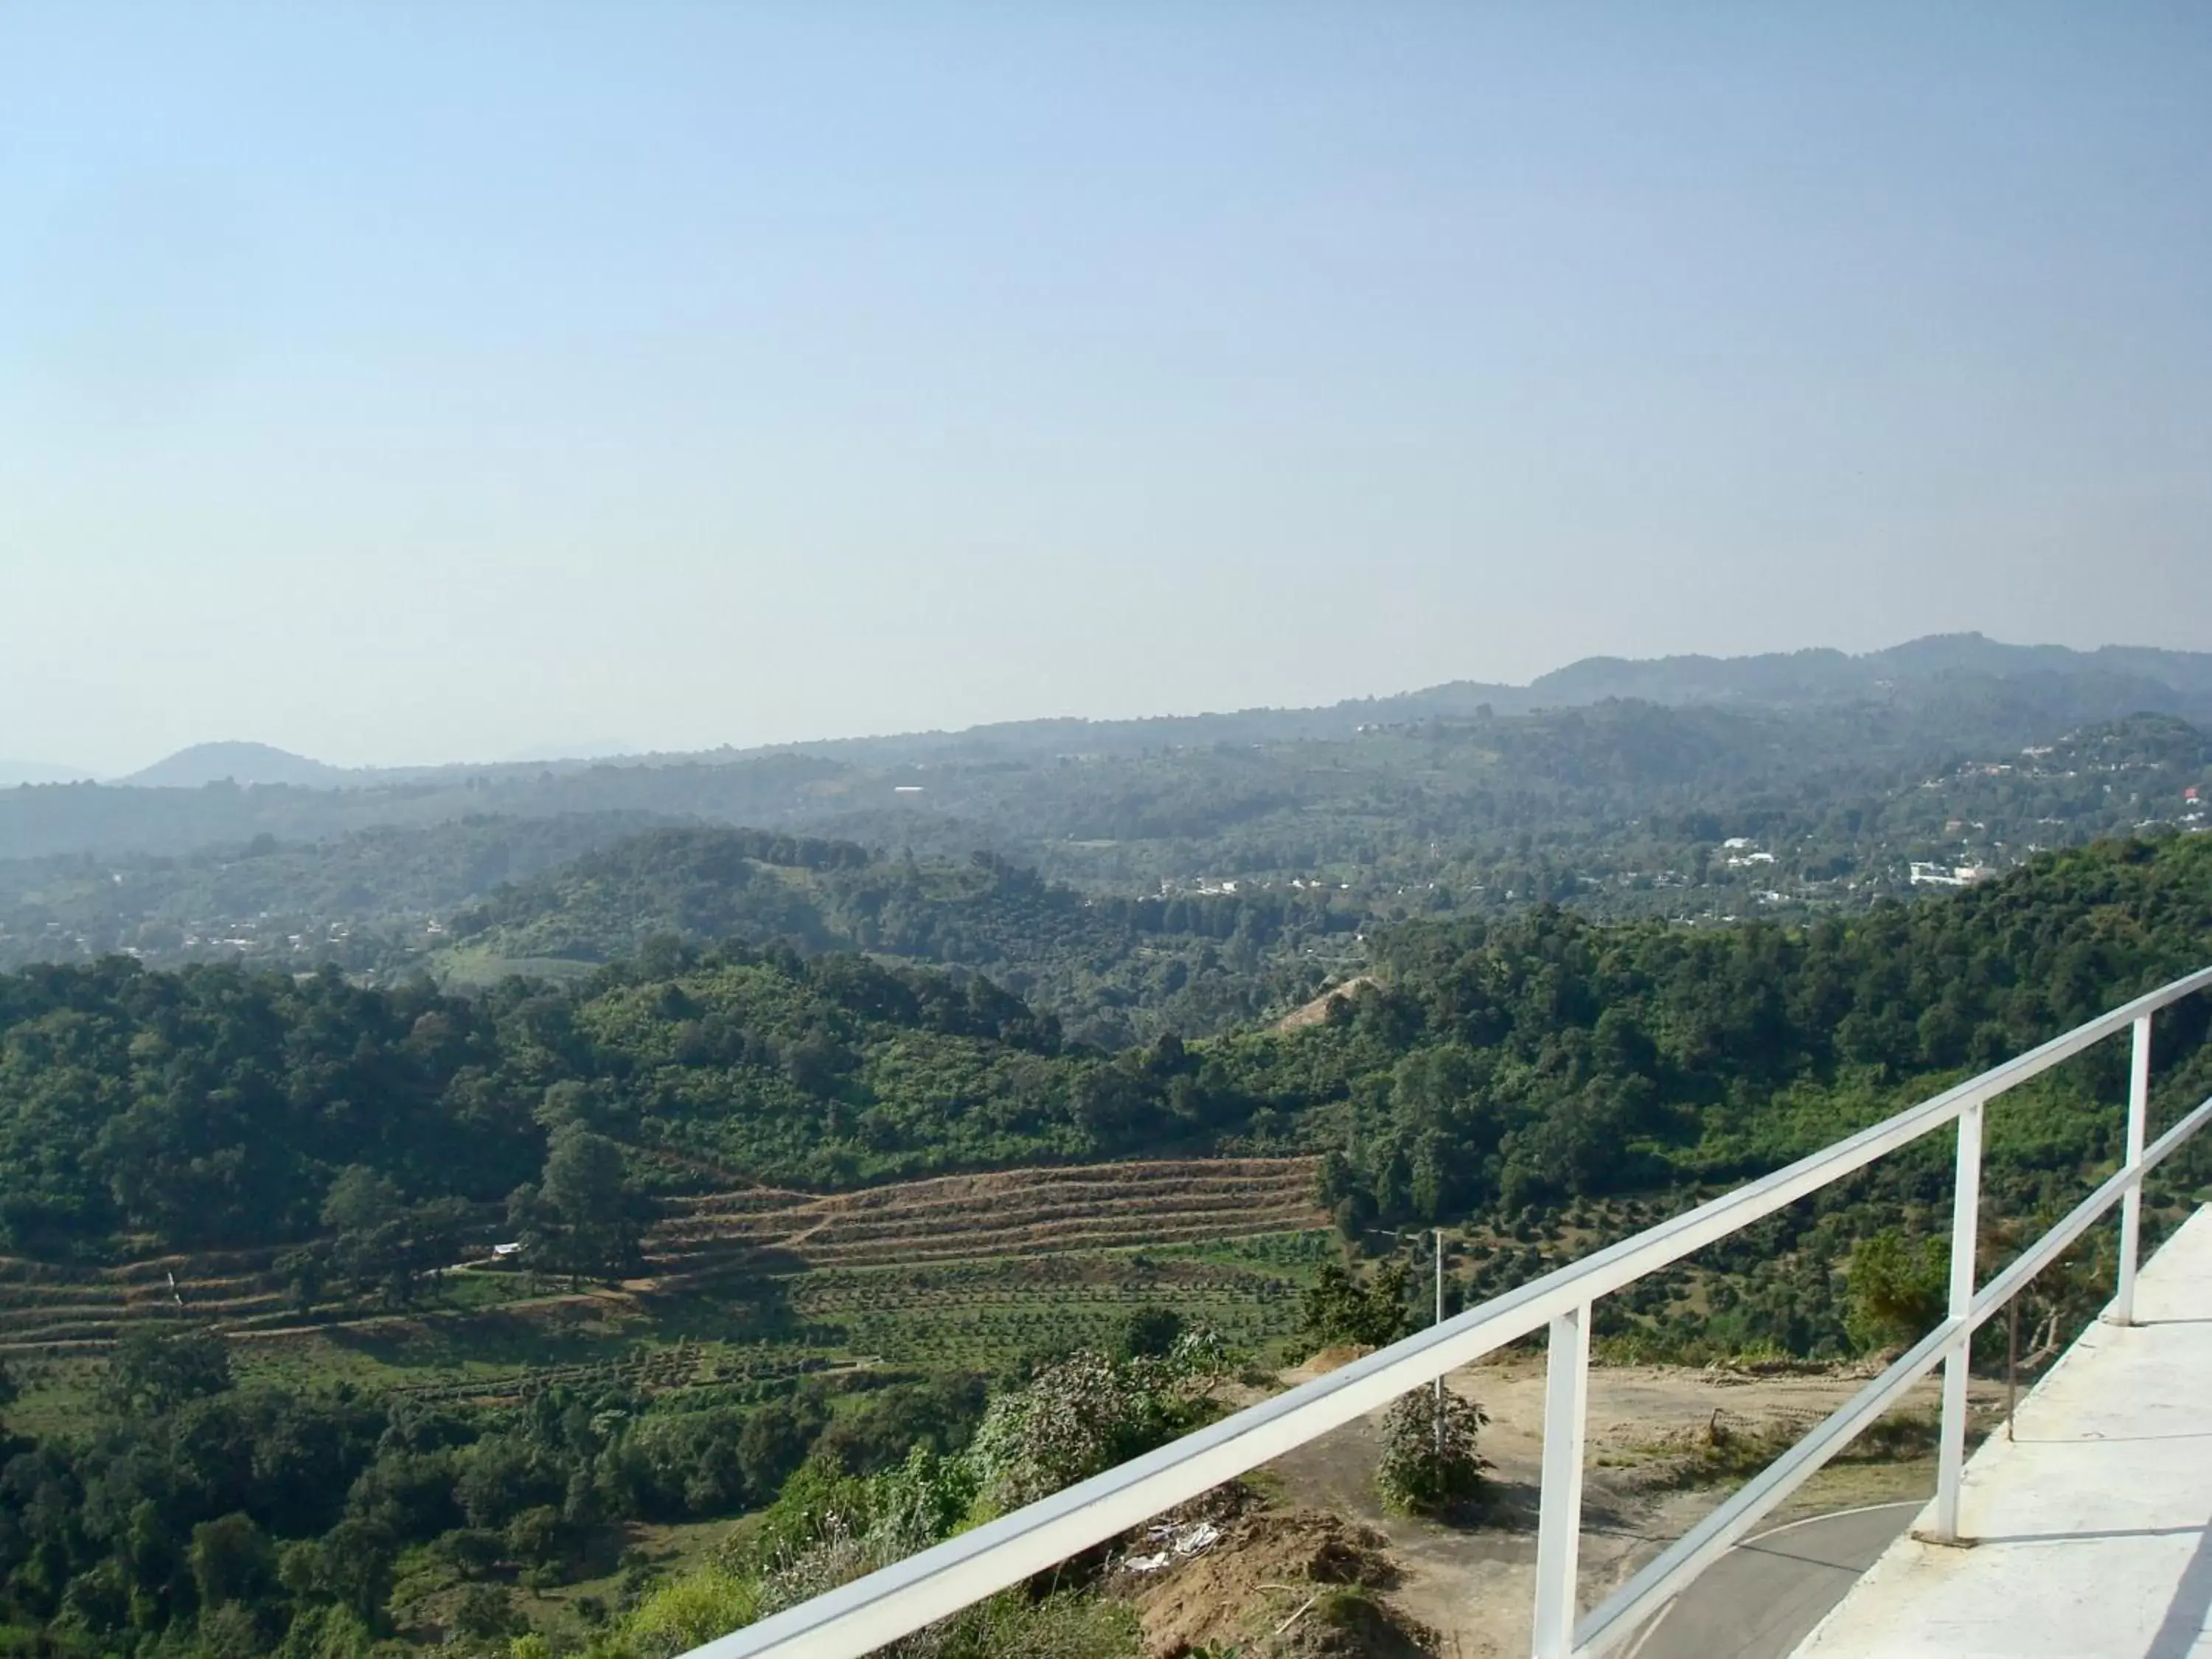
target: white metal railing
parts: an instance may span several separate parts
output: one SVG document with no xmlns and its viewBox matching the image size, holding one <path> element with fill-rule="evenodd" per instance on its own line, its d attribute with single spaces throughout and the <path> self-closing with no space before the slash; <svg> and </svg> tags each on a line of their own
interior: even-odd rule
<svg viewBox="0 0 2212 1659">
<path fill-rule="evenodd" d="M 1945 1366 L 1933 1536 L 1957 1539 L 1969 1345 L 1973 1333 L 2113 1205 L 2122 1203 L 2118 1286 L 2106 1318 L 2131 1323 L 2142 1177 L 2212 1117 L 2209 1098 L 2152 1144 L 2145 1146 L 2152 1017 L 2160 1008 L 2212 985 L 2209 967 L 2153 992 L 1805 1158 L 1322 1376 L 898 1563 L 692 1650 L 686 1659 L 854 1659 L 1046 1569 L 1547 1325 L 1547 1379 L 1533 1646 L 1534 1659 L 1593 1659 L 1619 1644 L 1940 1362 Z M 1578 1623 L 1575 1611 L 1591 1309 L 1596 1299 L 1724 1237 L 1951 1121 L 1958 1124 L 1949 1295 L 1947 1317 L 1886 1370 Z M 1978 1292 L 1974 1287 L 1983 1109 L 1988 1100 L 2130 1026 L 2133 1036 L 2125 1158 L 2120 1170 Z"/>
</svg>

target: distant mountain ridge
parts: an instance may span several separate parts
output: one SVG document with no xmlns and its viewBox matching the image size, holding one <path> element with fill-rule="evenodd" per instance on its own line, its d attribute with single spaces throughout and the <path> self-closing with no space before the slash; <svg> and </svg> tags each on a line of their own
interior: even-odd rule
<svg viewBox="0 0 2212 1659">
<path fill-rule="evenodd" d="M 1911 708 L 1953 697 L 2019 704 L 2039 723 L 2087 723 L 2149 713 L 2212 721 L 2212 653 L 2112 645 L 2084 653 L 2057 645 L 2016 646 L 1967 633 L 1929 636 L 1861 655 L 1826 647 L 1733 658 L 1688 655 L 1640 659 L 1592 656 L 1539 677 L 1526 686 L 1468 681 L 1305 708 L 1268 708 L 1110 720 L 1073 717 L 1001 722 L 967 729 L 800 743 L 720 753 L 731 760 L 773 752 L 813 754 L 877 763 L 993 756 L 1033 758 L 1054 753 L 1109 753 L 1181 746 L 1341 738 L 1369 726 L 1389 726 L 1584 707 L 1624 699 L 1677 708 L 1705 706 L 1787 709 L 1827 704 L 1873 703 Z"/>
<path fill-rule="evenodd" d="M 1880 693 L 1901 682 L 1972 676 L 2009 679 L 2055 677 L 2142 690 L 2212 699 L 2212 653 L 2111 645 L 2084 653 L 2061 646 L 2014 646 L 1970 633 L 1925 637 L 1859 656 L 1826 648 L 1730 658 L 1687 654 L 1642 660 L 1593 656 L 1536 678 L 1527 691 L 1538 702 L 1572 705 L 1624 696 L 1669 704 L 1747 702 L 1776 706 L 1832 701 Z"/>
<path fill-rule="evenodd" d="M 116 782 L 123 786 L 138 787 L 198 788 L 211 783 L 231 782 L 243 787 L 261 786 L 332 787 L 362 781 L 362 775 L 264 744 L 242 741 L 218 741 L 191 745 Z"/>
<path fill-rule="evenodd" d="M 1671 707 L 1721 706 L 1781 708 L 1868 702 L 1909 707 L 1954 697 L 1985 703 L 1996 696 L 2033 710 L 2039 723 L 2110 720 L 2147 712 L 2212 722 L 2212 653 L 2118 645 L 2083 652 L 2056 645 L 2014 645 L 1966 633 L 1929 636 L 1860 655 L 1827 647 L 1726 658 L 1692 654 L 1647 659 L 1587 657 L 1522 685 L 1468 681 L 1310 708 L 1269 708 L 1119 720 L 1048 717 L 991 723 L 957 731 L 924 731 L 709 750 L 520 762 L 342 769 L 256 742 L 199 744 L 118 781 L 125 787 L 198 788 L 212 781 L 325 789 L 439 781 L 469 774 L 572 773 L 596 767 L 712 764 L 782 755 L 820 756 L 857 763 L 893 764 L 962 758 L 1032 759 L 1057 754 L 1121 753 L 1176 747 L 1341 738 L 1367 726 L 1398 726 L 1634 700 Z"/>
</svg>

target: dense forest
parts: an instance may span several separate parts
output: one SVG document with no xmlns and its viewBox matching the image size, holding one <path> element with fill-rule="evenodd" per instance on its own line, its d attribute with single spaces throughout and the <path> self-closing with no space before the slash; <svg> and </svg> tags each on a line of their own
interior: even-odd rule
<svg viewBox="0 0 2212 1659">
<path fill-rule="evenodd" d="M 1359 911 L 1318 888 L 1131 896 L 1079 891 L 987 853 L 959 860 L 876 855 L 854 842 L 717 827 L 641 828 L 635 816 L 612 814 L 539 819 L 470 819 L 422 830 L 369 831 L 325 847 L 263 846 L 88 867 L 81 860 L 39 860 L 0 933 L 0 964 L 91 958 L 123 951 L 148 963 L 208 961 L 296 969 L 336 965 L 365 983 L 392 983 L 426 973 L 461 988 L 516 975 L 559 978 L 635 953 L 647 939 L 667 933 L 695 941 L 784 942 L 806 954 L 851 950 L 981 973 L 1052 1010 L 1082 1039 L 1118 1048 L 1173 1030 L 1208 1032 L 1302 999 L 1333 969 L 1357 959 Z"/>
<path fill-rule="evenodd" d="M 434 962 L 448 978 L 627 957 L 653 935 L 763 944 L 781 939 L 804 951 L 854 951 L 977 972 L 1052 1012 L 1078 1040 L 1117 1048 L 1171 1030 L 1209 1032 L 1310 994 L 1332 968 L 1356 958 L 1358 913 L 1318 888 L 1134 897 L 1079 892 L 988 853 L 958 862 L 872 857 L 855 844 L 732 830 L 672 829 L 647 833 L 496 893 L 452 920 L 453 945 Z"/>
<path fill-rule="evenodd" d="M 2110 843 L 2041 860 L 2014 877 L 1945 900 L 1791 929 L 1764 924 L 1706 929 L 1603 926 L 1553 910 L 1509 923 L 1413 924 L 1383 936 L 1381 981 L 1361 988 L 1316 1033 L 1229 1039 L 1219 1046 L 1248 1094 L 1343 1097 L 1359 1111 L 1336 1178 L 1346 1202 L 1389 1218 L 1436 1219 L 1494 1201 L 1554 1200 L 1634 1182 L 1737 1180 L 1814 1148 L 1929 1077 L 1983 1068 L 2094 1015 L 2119 998 L 2203 964 L 2212 893 L 2212 842 L 2187 837 Z M 2111 1152 L 2112 1109 L 2078 1101 L 2042 1129 L 2067 1170 Z M 2195 1053 L 2205 1011 L 2193 1000 L 2165 1021 L 2163 1059 Z M 2114 1099 L 2118 1050 L 2102 1052 L 2092 1095 Z"/>
<path fill-rule="evenodd" d="M 663 939 L 568 987 L 511 980 L 471 996 L 418 983 L 373 989 L 329 969 L 299 978 L 204 967 L 163 974 L 118 959 L 0 975 L 0 1224 L 9 1249 L 37 1255 L 141 1232 L 176 1245 L 266 1242 L 312 1233 L 329 1183 L 353 1166 L 373 1170 L 405 1199 L 500 1200 L 543 1163 L 551 1131 L 570 1120 L 633 1148 L 647 1170 L 712 1169 L 716 1177 L 832 1187 L 938 1169 L 1247 1146 L 1309 1146 L 1331 1152 L 1337 1199 L 1361 1215 L 1420 1220 L 1668 1181 L 1735 1178 L 1819 1142 L 1918 1079 L 1990 1062 L 2199 962 L 2212 903 L 2212 841 L 2175 836 L 2045 856 L 2014 876 L 1946 899 L 1794 927 L 1597 924 L 1550 908 L 1508 921 L 1405 925 L 1376 942 L 1382 974 L 1310 1026 L 1185 1043 L 1172 1034 L 1117 1056 L 1067 1039 L 1058 1020 L 981 976 L 890 965 L 859 955 Z M 2070 1165 L 2105 1154 L 2110 1110 L 2085 1105 L 2049 1131 Z M 2177 1054 L 2200 1037 L 2195 1014 L 2166 1021 L 2162 1040 Z"/>
<path fill-rule="evenodd" d="M 1103 1064 L 1064 1053 L 1056 1023 L 982 979 L 895 970 L 850 955 L 805 961 L 785 948 L 695 950 L 665 941 L 572 991 L 510 981 L 477 998 L 447 994 L 422 982 L 388 991 L 356 988 L 331 969 L 301 979 L 204 967 L 162 975 L 115 958 L 90 968 L 35 968 L 0 981 L 0 1220 L 9 1248 L 33 1255 L 136 1233 L 175 1247 L 269 1243 L 313 1232 L 331 1182 L 355 1167 L 390 1182 L 401 1200 L 502 1199 L 543 1162 L 552 1134 L 571 1119 L 638 1147 L 746 1177 L 830 1185 L 939 1167 L 1079 1154 L 1091 1144 L 1079 1125 L 1079 1084 Z"/>
<path fill-rule="evenodd" d="M 673 1409 L 616 1383 L 546 1392 L 522 1407 L 491 1414 L 338 1392 L 305 1395 L 240 1382 L 219 1338 L 148 1333 L 119 1344 L 102 1376 L 99 1431 L 83 1442 L 35 1441 L 8 1433 L 0 1382 L 0 1642 L 9 1653 L 98 1654 L 131 1651 L 241 1659 L 273 1651 L 305 1659 L 358 1659 L 381 1637 L 446 1634 L 499 1651 L 519 1630 L 507 1584 L 558 1582 L 593 1540 L 625 1521 L 672 1522 L 772 1505 L 803 1465 L 815 1485 L 857 1482 L 965 1443 L 982 1416 L 980 1379 L 886 1380 L 855 1394 L 816 1385 L 765 1401 L 744 1385 L 696 1392 Z M 806 1492 L 793 1489 L 784 1506 L 804 1511 Z"/>
</svg>

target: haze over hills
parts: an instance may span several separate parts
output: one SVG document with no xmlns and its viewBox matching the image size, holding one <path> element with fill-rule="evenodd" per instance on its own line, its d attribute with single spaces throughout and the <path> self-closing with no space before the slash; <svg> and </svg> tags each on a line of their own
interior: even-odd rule
<svg viewBox="0 0 2212 1659">
<path fill-rule="evenodd" d="M 1918 826 L 1907 853 L 1865 825 L 1924 817 L 1899 793 L 1968 764 L 2009 768 L 2022 754 L 2101 731 L 2130 757 L 2148 742 L 2164 781 L 2138 804 L 2134 792 L 2029 811 L 1937 815 L 2012 823 L 2022 842 L 2110 831 L 2174 811 L 2212 722 L 2212 655 L 2011 647 L 1963 635 L 1856 657 L 1830 652 L 1732 659 L 1586 660 L 1527 688 L 1462 683 L 1330 707 L 1116 721 L 1048 720 L 764 749 L 538 763 L 344 770 L 256 744 L 204 744 L 118 785 L 29 787 L 0 791 L 0 860 L 180 854 L 270 838 L 288 846 L 386 827 L 608 812 L 839 836 L 873 847 L 962 859 L 981 849 L 1099 891 L 1158 891 L 1159 883 L 1268 874 L 1372 881 L 1400 855 L 1419 856 L 1393 879 L 1438 880 L 1450 847 L 1644 834 L 1643 824 L 1704 823 L 1721 805 L 1738 826 L 1814 821 L 1845 799 L 1875 812 L 1844 837 L 1866 856 L 1936 857 Z M 2021 798 L 2075 785 L 2069 774 L 2008 785 Z M 1962 863 L 1996 849 L 1953 847 Z"/>
<path fill-rule="evenodd" d="M 446 981 L 588 971 L 671 933 L 697 941 L 787 939 L 804 951 L 867 951 L 989 974 L 1109 1044 L 1247 1018 L 1313 969 L 1342 971 L 1367 929 L 1415 916 L 1503 916 L 1553 902 L 1595 918 L 1652 917 L 1703 924 L 1758 915 L 1800 922 L 1982 880 L 2045 848 L 2119 833 L 2201 830 L 2212 791 L 2212 735 L 2175 714 L 2080 720 L 2107 692 L 2074 693 L 2062 678 L 1960 676 L 1893 702 L 1671 706 L 1627 698 L 1530 713 L 1349 723 L 1332 735 L 1132 747 L 868 748 L 495 771 L 477 768 L 351 787 L 58 788 L 0 793 L 0 965 L 129 952 L 150 966 L 227 959 L 301 969 L 327 963 L 384 981 L 426 970 Z"/>
<path fill-rule="evenodd" d="M 2110 645 L 2087 653 L 2057 646 L 2015 646 L 1968 634 L 1927 636 L 1860 656 L 1824 648 L 1726 659 L 1692 655 L 1635 660 L 1594 656 L 1539 678 L 1527 689 L 1530 696 L 1553 704 L 1582 703 L 1618 696 L 1667 703 L 1747 702 L 1770 706 L 1845 700 L 1893 691 L 1902 683 L 1971 675 L 2018 681 L 2051 678 L 2103 686 L 2115 695 L 2143 698 L 2146 709 L 2169 696 L 2212 700 L 2212 653 Z"/>
<path fill-rule="evenodd" d="M 1714 705 L 1780 708 L 1859 702 L 1899 707 L 1934 700 L 1988 700 L 1994 687 L 2045 721 L 2113 720 L 2143 712 L 2212 720 L 2212 653 L 2110 645 L 2086 652 L 2054 645 L 2013 645 L 1971 633 L 1928 636 L 1859 655 L 1825 647 L 1741 657 L 1585 658 L 1522 685 L 1459 680 L 1411 691 L 1307 708 L 1266 708 L 1124 720 L 1048 717 L 990 723 L 955 732 L 910 732 L 685 753 L 626 753 L 605 742 L 550 747 L 540 756 L 495 762 L 344 769 L 256 742 L 198 744 L 116 781 L 137 787 L 199 787 L 211 782 L 320 788 L 357 787 L 521 770 L 570 770 L 593 765 L 732 761 L 773 754 L 818 753 L 883 762 L 921 761 L 953 752 L 1115 752 L 1221 742 L 1290 741 L 1342 736 L 1364 726 L 1575 708 L 1624 697 L 1680 708 Z"/>
<path fill-rule="evenodd" d="M 396 1423 L 479 1434 L 466 1453 L 383 1452 L 375 1407 L 321 1395 L 362 1419 L 355 1462 L 322 1483 L 351 1508 L 266 1522 L 294 1569 L 374 1535 L 434 1566 L 370 1585 L 396 1628 L 422 1628 L 420 1595 L 473 1595 L 457 1563 L 502 1559 L 581 1475 L 513 1486 L 514 1511 L 464 1507 L 534 1468 L 514 1424 L 611 1425 L 590 1487 L 652 1516 L 703 1519 L 769 1504 L 817 1433 L 784 1411 L 814 1379 L 951 1364 L 1028 1376 L 1034 1346 L 1178 1301 L 1291 1358 L 1358 1334 L 1328 1319 L 1322 1264 L 1413 1231 L 1456 1228 L 1453 1294 L 1479 1300 L 1547 1266 L 1536 1231 L 1680 1210 L 1688 1191 L 1758 1174 L 2202 959 L 2212 755 L 2200 659 L 2023 651 L 1970 639 L 1875 654 L 1582 664 L 1526 688 L 1459 684 L 1330 708 L 1127 722 L 1046 721 L 745 753 L 351 774 L 254 744 L 204 745 L 128 785 L 0 791 L 0 1347 L 39 1355 L 38 1421 L 62 1425 L 40 1455 L 130 1468 L 107 1357 L 50 1360 L 161 1329 L 270 1333 L 347 1377 L 395 1313 L 435 1338 L 375 1364 Z M 1917 1177 L 1905 1164 L 1881 1188 L 1626 1314 L 1642 1362 L 1758 1353 L 1834 1360 L 1892 1347 L 1911 1332 L 1869 1322 L 1869 1262 L 1927 1260 L 1893 1231 Z M 2022 1101 L 1984 1168 L 1992 1213 L 2016 1214 L 2106 1168 L 2124 1081 L 2111 1073 Z M 726 1490 L 699 1487 L 671 1422 L 739 1449 L 791 1423 L 789 1460 Z M 650 1334 L 658 1358 L 599 1416 L 535 1407 Z M 2209 1084 L 2202 1013 L 2160 1020 L 2192 1099 Z M 195 1489 L 166 1502 L 204 1545 L 246 1514 Z M 223 1394 L 156 1418 L 156 1449 L 194 1445 Z M 581 1276 L 618 1281 L 588 1299 L 623 1322 L 583 1338 L 564 1322 Z M 1006 1261 L 1094 1325 L 1039 1324 Z M 136 1557 L 98 1540 L 73 1571 L 124 1583 Z M 529 1583 L 568 1583 L 580 1569 L 549 1543 Z M 586 1223 L 549 1205 L 573 1186 L 600 1194 Z M 52 1582 L 0 1571 L 0 1592 L 48 1598 Z M 405 1490 L 446 1506 L 418 1523 L 386 1498 Z M 1395 1282 L 1347 1257 L 1385 1316 Z M 915 1441 L 886 1430 L 884 1470 Z"/>
<path fill-rule="evenodd" d="M 230 782 L 244 787 L 288 786 L 307 787 L 337 787 L 354 780 L 355 775 L 339 769 L 258 742 L 218 741 L 193 744 L 116 782 L 125 787 L 152 788 L 198 788 L 216 782 Z"/>
<path fill-rule="evenodd" d="M 0 1659 L 684 1659 L 839 1646 L 805 1602 L 910 1613 L 851 1642 L 908 1659 L 1463 1659 L 1527 1629 L 1540 1488 L 1591 1511 L 1550 1617 L 1734 1510 L 1806 1520 L 1920 1491 L 2002 1384 L 2034 1386 L 2112 1304 L 2128 1232 L 2152 1255 L 2212 1199 L 2212 1134 L 2177 1135 L 2212 1088 L 2212 994 L 2144 998 L 2212 961 L 2212 562 L 2200 556 L 2212 397 L 2212 200 L 2184 159 L 2212 151 L 2212 5 L 2051 8 L 2027 28 L 1916 7 L 1908 51 L 1855 8 L 1273 8 L 911 5 L 499 6 L 109 4 L 0 9 Z M 1543 1362 L 1521 1341 L 1156 1515 L 1103 1514 L 967 1607 L 922 1606 L 863 1576 L 943 1543 L 964 1552 L 1190 1431 L 1224 1445 L 1336 1359 L 1513 1309 L 1658 1237 Z M 1752 1643 L 1841 1585 L 1809 1547 L 1754 1561 Z M 2206 1607 L 2199 1563 L 2105 1622 L 2138 1655 Z M 1782 1206 L 1721 1196 L 1841 1144 L 1838 1179 Z M 2124 1186 L 2131 1228 L 2062 1231 Z M 1737 1231 L 1668 1248 L 1716 1200 Z M 1926 1135 L 1985 1076 L 2006 1096 Z M 1552 1479 L 1575 1415 L 1578 1481 Z"/>
<path fill-rule="evenodd" d="M 94 775 L 90 769 L 29 761 L 0 759 L 0 788 L 10 788 L 21 786 L 69 782 L 90 779 Z"/>
</svg>

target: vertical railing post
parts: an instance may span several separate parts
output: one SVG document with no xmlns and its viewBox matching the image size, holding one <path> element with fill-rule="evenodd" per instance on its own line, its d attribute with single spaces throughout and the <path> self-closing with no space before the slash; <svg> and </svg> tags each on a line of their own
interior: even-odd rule
<svg viewBox="0 0 2212 1659">
<path fill-rule="evenodd" d="M 1577 1608 L 1577 1585 L 1587 1395 L 1590 1304 L 1587 1303 L 1550 1321 L 1533 1645 L 1534 1659 L 1569 1659 Z"/>
<path fill-rule="evenodd" d="M 2139 1171 L 2145 1148 L 2150 1061 L 2152 1016 L 2145 1015 L 2134 1021 L 2124 1168 Z M 2111 1323 L 2124 1326 L 2134 1323 L 2133 1304 L 2139 1253 L 2142 1187 L 2140 1178 L 2123 1193 L 2116 1295 L 2107 1316 Z"/>
<path fill-rule="evenodd" d="M 1958 1126 L 1948 1317 L 1961 1322 L 1970 1317 L 1975 1286 L 1984 1106 L 1978 1101 L 1961 1112 Z M 1936 1509 L 1931 1536 L 1937 1541 L 1957 1542 L 1972 1333 L 1962 1326 L 1946 1358 L 1942 1389 Z"/>
<path fill-rule="evenodd" d="M 1441 1375 L 1434 1381 L 1432 1400 L 1432 1421 L 1435 1454 L 1441 1460 L 1444 1447 L 1444 1379 Z M 1444 1321 L 1443 1265 L 1441 1227 L 1433 1229 L 1435 1290 L 1435 1324 L 1441 1325 Z"/>
</svg>

